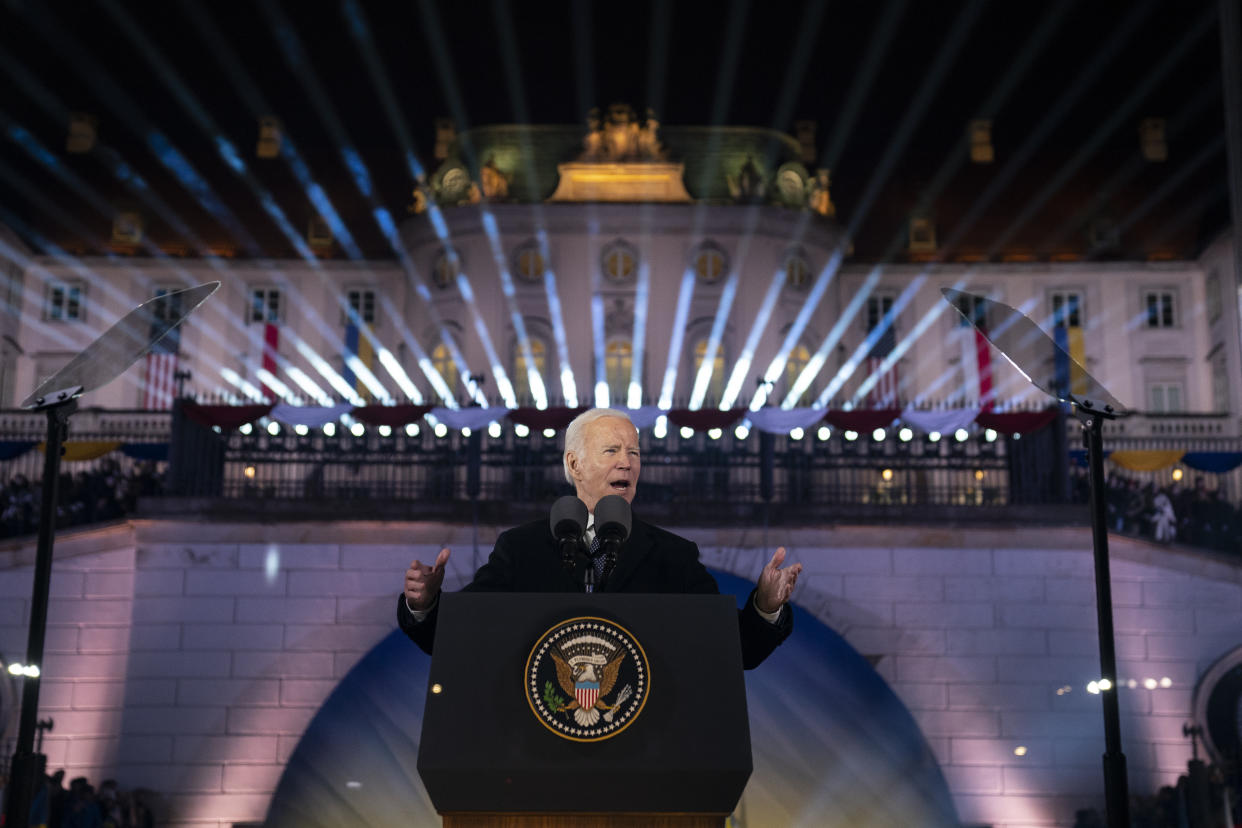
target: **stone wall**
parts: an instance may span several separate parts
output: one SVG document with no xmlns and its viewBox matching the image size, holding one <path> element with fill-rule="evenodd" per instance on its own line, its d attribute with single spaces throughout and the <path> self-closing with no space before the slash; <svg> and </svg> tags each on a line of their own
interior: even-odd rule
<svg viewBox="0 0 1242 828">
<path fill-rule="evenodd" d="M 419 523 L 262 524 L 137 521 L 64 534 L 57 543 L 40 714 L 56 721 L 44 744 L 51 768 L 157 791 L 168 824 L 216 828 L 262 819 L 286 761 L 320 704 L 356 661 L 395 627 L 394 605 L 403 572 L 413 556 L 429 560 L 442 544 L 453 547 L 448 583 L 457 586 L 474 568 L 470 527 Z M 963 821 L 1008 826 L 1071 825 L 1075 808 L 1102 804 L 1102 719 L 1100 699 L 1084 689 L 1099 674 L 1089 531 L 832 527 L 783 533 L 791 558 L 805 564 L 797 602 L 838 631 L 873 662 L 914 714 L 942 764 Z M 1242 565 L 1114 537 L 1112 549 L 1118 660 L 1122 687 L 1123 742 L 1133 791 L 1151 791 L 1183 773 L 1191 750 L 1180 729 L 1189 720 L 1194 682 L 1215 660 L 1242 644 Z M 0 654 L 6 662 L 24 660 L 34 544 L 11 543 L 0 549 Z M 707 565 L 753 578 L 770 554 L 756 534 L 732 530 L 686 530 L 700 544 Z M 486 554 L 495 530 L 483 528 L 480 542 Z"/>
</svg>

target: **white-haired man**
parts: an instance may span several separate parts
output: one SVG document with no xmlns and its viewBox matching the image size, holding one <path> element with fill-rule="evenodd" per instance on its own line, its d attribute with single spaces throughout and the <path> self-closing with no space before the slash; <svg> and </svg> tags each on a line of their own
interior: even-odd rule
<svg viewBox="0 0 1242 828">
<path fill-rule="evenodd" d="M 568 427 L 563 458 L 566 477 L 590 512 L 586 542 L 594 537 L 594 508 L 602 497 L 615 493 L 632 503 L 636 494 L 641 462 L 637 429 L 624 413 L 610 409 L 592 409 L 578 416 Z M 620 549 L 615 570 L 601 587 L 602 591 L 641 593 L 718 593 L 718 585 L 700 561 L 696 544 L 634 517 L 629 538 Z M 537 521 L 501 533 L 487 563 L 478 570 L 467 591 L 570 592 L 582 590 L 582 574 L 565 572 L 557 544 L 545 520 Z M 792 613 L 785 607 L 801 570 L 801 563 L 782 568 L 786 550 L 779 547 L 761 573 L 758 584 L 738 614 L 744 667 L 753 669 L 792 632 Z M 430 566 L 415 559 L 406 571 L 404 589 L 398 601 L 398 623 L 412 640 L 430 654 L 434 643 L 437 601 L 450 553 L 446 547 Z"/>
</svg>

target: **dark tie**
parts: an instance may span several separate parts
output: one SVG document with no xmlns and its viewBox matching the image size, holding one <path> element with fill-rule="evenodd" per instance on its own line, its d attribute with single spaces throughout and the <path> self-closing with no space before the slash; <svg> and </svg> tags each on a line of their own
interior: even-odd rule
<svg viewBox="0 0 1242 828">
<path fill-rule="evenodd" d="M 606 557 L 603 553 L 601 539 L 597 534 L 592 540 L 590 546 L 589 555 L 594 571 L 597 584 L 602 582 L 602 577 L 604 572 Z"/>
</svg>

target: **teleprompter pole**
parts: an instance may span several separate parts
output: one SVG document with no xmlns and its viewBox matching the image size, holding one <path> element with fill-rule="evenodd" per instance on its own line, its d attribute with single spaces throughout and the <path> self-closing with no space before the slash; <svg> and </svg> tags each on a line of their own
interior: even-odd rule
<svg viewBox="0 0 1242 828">
<path fill-rule="evenodd" d="M 41 667 L 45 639 L 61 455 L 67 430 L 68 417 L 77 407 L 76 398 L 54 404 L 46 409 L 48 423 L 42 486 L 42 494 L 27 651 L 25 666 L 29 672 Z M 25 826 L 28 821 L 39 771 L 38 756 L 34 748 L 41 677 L 40 673 L 24 677 L 17 746 L 12 759 L 5 814 L 7 826 Z"/>
<path fill-rule="evenodd" d="M 1092 522 L 1101 684 L 1100 690 L 1103 706 L 1106 751 L 1103 755 L 1106 807 L 1109 828 L 1130 828 L 1126 759 L 1121 747 L 1120 724 L 1107 531 L 1106 495 L 1103 465 L 1102 426 L 1105 419 L 1112 418 L 1108 408 L 1103 412 L 1092 409 L 1088 400 L 1076 407 L 1076 413 L 1082 423 L 1088 458 L 1090 481 L 1090 502 Z"/>
</svg>

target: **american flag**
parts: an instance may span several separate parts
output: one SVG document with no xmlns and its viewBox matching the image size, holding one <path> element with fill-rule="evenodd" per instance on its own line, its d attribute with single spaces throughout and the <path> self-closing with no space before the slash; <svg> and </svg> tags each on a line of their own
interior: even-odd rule
<svg viewBox="0 0 1242 828">
<path fill-rule="evenodd" d="M 143 408 L 147 410 L 170 410 L 176 394 L 176 376 L 179 360 L 180 327 L 171 329 L 156 342 L 146 356 L 143 386 Z M 180 315 L 179 297 L 173 297 L 170 304 L 168 299 L 154 307 L 150 336 L 154 337 L 162 331 L 169 318 Z M 161 289 L 157 294 L 158 299 L 169 292 Z"/>
<path fill-rule="evenodd" d="M 867 394 L 866 403 L 869 408 L 890 408 L 898 406 L 898 374 L 896 361 L 885 371 L 882 365 L 896 347 L 896 333 L 894 327 L 891 323 L 883 332 L 871 349 L 866 359 L 866 368 L 868 376 L 877 378 Z"/>
</svg>

